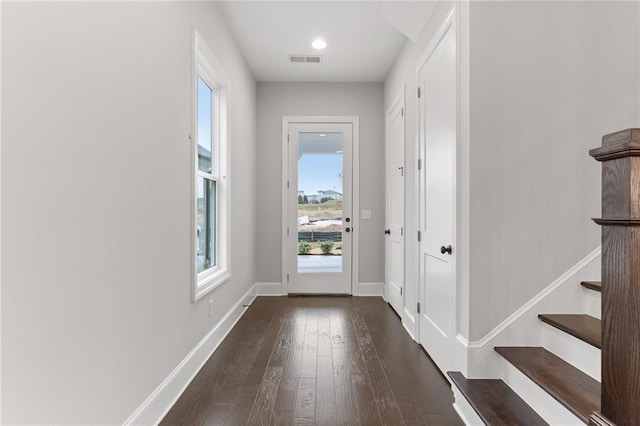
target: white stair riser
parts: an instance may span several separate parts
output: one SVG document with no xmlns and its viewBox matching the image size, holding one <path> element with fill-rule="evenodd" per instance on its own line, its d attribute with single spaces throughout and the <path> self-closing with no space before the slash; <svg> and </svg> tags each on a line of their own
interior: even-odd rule
<svg viewBox="0 0 640 426">
<path fill-rule="evenodd" d="M 588 314 L 601 320 L 601 293 L 591 290 L 585 289 L 586 293 L 587 307 L 587 314 Z"/>
<path fill-rule="evenodd" d="M 593 346 L 573 336 L 545 323 L 541 322 L 543 347 L 596 380 L 601 382 L 601 351 Z"/>
<path fill-rule="evenodd" d="M 551 425 L 574 426 L 584 426 L 584 423 L 555 399 L 525 375 L 509 362 L 504 357 L 501 361 L 502 377 L 503 381 L 509 385 L 518 395 L 521 398 L 547 422 Z"/>
<path fill-rule="evenodd" d="M 477 414 L 473 408 L 464 396 L 454 384 L 452 387 L 454 395 L 455 401 L 453 405 L 454 408 L 460 417 L 467 426 L 484 426 L 485 424 Z"/>
</svg>

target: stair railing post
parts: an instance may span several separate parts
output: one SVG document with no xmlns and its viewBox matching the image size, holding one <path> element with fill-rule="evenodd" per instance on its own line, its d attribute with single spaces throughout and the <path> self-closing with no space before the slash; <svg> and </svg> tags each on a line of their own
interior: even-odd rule
<svg viewBox="0 0 640 426">
<path fill-rule="evenodd" d="M 590 425 L 640 425 L 640 129 L 628 129 L 602 137 L 602 146 L 588 152 L 591 156 L 602 163 L 602 217 L 594 220 L 602 229 L 602 395 L 601 412 L 591 415 Z"/>
</svg>

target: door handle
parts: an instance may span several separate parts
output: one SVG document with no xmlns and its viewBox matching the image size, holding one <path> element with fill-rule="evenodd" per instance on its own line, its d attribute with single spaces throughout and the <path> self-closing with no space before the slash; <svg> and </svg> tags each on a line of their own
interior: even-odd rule
<svg viewBox="0 0 640 426">
<path fill-rule="evenodd" d="M 391 233 L 392 232 L 388 229 L 387 228 L 384 232 L 385 235 L 390 235 Z"/>
<path fill-rule="evenodd" d="M 347 227 L 345 228 L 345 232 L 350 232 L 351 230 L 351 228 Z"/>
<path fill-rule="evenodd" d="M 450 255 L 452 254 L 452 246 L 450 245 L 446 246 L 441 246 L 440 250 L 441 254 L 445 254 L 446 253 Z"/>
<path fill-rule="evenodd" d="M 351 220 L 348 216 L 345 220 L 347 223 L 351 221 Z"/>
</svg>

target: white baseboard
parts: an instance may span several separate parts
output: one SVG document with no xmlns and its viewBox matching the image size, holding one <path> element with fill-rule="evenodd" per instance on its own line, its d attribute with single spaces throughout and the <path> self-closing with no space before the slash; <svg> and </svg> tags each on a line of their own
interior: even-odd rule
<svg viewBox="0 0 640 426">
<path fill-rule="evenodd" d="M 255 285 L 255 292 L 256 296 L 282 296 L 282 282 L 256 282 Z"/>
<path fill-rule="evenodd" d="M 378 282 L 360 282 L 359 287 L 358 296 L 375 296 L 384 297 L 384 283 Z"/>
<path fill-rule="evenodd" d="M 417 342 L 416 333 L 416 320 L 412 313 L 406 309 L 406 306 L 403 311 L 402 321 L 402 325 L 413 340 Z"/>
<path fill-rule="evenodd" d="M 601 267 L 600 260 L 600 247 L 598 247 L 511 315 L 480 340 L 460 343 L 467 345 L 467 378 L 491 378 L 500 377 L 500 356 L 493 350 L 494 346 L 543 346 L 541 321 L 536 316 L 541 313 L 584 313 L 587 308 L 587 298 L 579 282 L 586 280 L 599 280 Z"/>
<path fill-rule="evenodd" d="M 454 345 L 454 363 L 456 370 L 460 371 L 465 377 L 469 377 L 468 370 L 469 372 L 468 365 L 469 359 L 468 352 L 469 354 L 468 342 L 465 337 L 458 333 L 455 340 Z"/>
<path fill-rule="evenodd" d="M 287 295 L 282 292 L 283 289 L 282 283 L 278 282 L 255 282 L 255 296 L 278 296 Z M 354 292 L 354 296 L 369 296 L 384 297 L 384 283 L 378 282 L 362 282 L 364 283 L 359 283 L 357 292 Z"/>
<path fill-rule="evenodd" d="M 243 306 L 251 303 L 255 297 L 255 285 L 252 285 L 247 291 L 226 314 L 180 363 L 169 375 L 133 413 L 123 424 L 128 425 L 157 425 L 167 413 L 206 362 L 246 310 Z"/>
</svg>

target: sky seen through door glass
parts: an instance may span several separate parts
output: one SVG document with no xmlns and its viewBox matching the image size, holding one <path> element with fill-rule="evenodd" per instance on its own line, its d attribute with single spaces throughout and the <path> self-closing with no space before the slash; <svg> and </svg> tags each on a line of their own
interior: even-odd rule
<svg viewBox="0 0 640 426">
<path fill-rule="evenodd" d="M 305 192 L 305 194 L 315 194 L 319 191 L 324 191 L 331 190 L 342 193 L 342 181 L 340 177 L 342 173 L 342 154 L 305 154 L 299 159 L 298 166 L 298 189 Z"/>
</svg>

